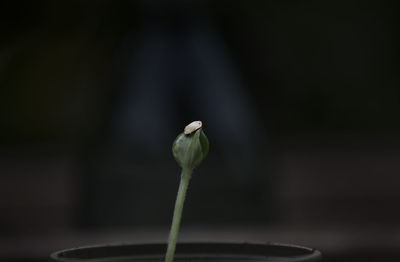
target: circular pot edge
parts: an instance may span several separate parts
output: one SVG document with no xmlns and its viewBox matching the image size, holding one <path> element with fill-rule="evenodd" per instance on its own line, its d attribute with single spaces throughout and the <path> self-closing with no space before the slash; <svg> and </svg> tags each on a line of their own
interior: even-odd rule
<svg viewBox="0 0 400 262">
<path fill-rule="evenodd" d="M 294 244 L 289 244 L 277 242 L 231 242 L 227 241 L 221 242 L 208 242 L 205 241 L 201 242 L 181 242 L 177 244 L 177 255 L 180 249 L 186 249 L 186 252 L 181 252 L 186 254 L 188 248 L 193 251 L 188 253 L 194 253 L 193 248 L 199 252 L 206 247 L 207 252 L 218 252 L 216 251 L 210 251 L 209 248 L 214 247 L 211 249 L 218 249 L 222 248 L 221 254 L 225 254 L 222 252 L 225 248 L 236 250 L 240 248 L 241 252 L 233 252 L 236 254 L 250 255 L 251 254 L 263 254 L 266 250 L 271 248 L 276 249 L 288 250 L 292 253 L 304 252 L 296 258 L 292 258 L 291 262 L 314 261 L 318 261 L 323 257 L 320 251 L 316 249 Z M 166 250 L 167 244 L 158 242 L 134 243 L 123 242 L 121 243 L 115 243 L 95 245 L 89 245 L 65 249 L 54 252 L 49 257 L 50 261 L 58 262 L 87 261 L 93 262 L 98 261 L 106 261 L 106 258 L 90 259 L 89 258 L 69 257 L 66 255 L 84 251 L 91 251 L 92 254 L 95 250 L 110 249 L 124 249 L 132 248 L 136 249 L 151 248 L 161 251 L 153 254 L 162 254 Z M 259 251 L 255 253 L 254 251 Z M 107 258 L 112 258 L 112 256 Z"/>
</svg>

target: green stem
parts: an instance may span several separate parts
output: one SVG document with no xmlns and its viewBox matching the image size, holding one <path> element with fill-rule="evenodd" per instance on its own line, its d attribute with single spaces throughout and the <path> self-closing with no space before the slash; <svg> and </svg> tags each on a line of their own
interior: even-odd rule
<svg viewBox="0 0 400 262">
<path fill-rule="evenodd" d="M 188 186 L 192 171 L 192 169 L 188 168 L 182 168 L 181 178 L 178 192 L 176 200 L 171 229 L 170 230 L 168 245 L 165 262 L 173 262 L 174 257 L 177 238 L 179 230 L 180 223 L 185 197 Z"/>
</svg>

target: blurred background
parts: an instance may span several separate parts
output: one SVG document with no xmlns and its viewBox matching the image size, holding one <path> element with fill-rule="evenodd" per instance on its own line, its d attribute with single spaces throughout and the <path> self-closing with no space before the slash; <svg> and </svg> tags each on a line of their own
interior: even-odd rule
<svg viewBox="0 0 400 262">
<path fill-rule="evenodd" d="M 185 205 L 181 241 L 225 241 L 286 242 L 319 248 L 325 255 L 325 261 L 397 261 L 400 256 L 400 122 L 398 118 L 400 112 L 398 10 L 390 2 L 370 1 L 359 3 L 355 1 L 157 1 L 102 1 L 3 1 L 0 6 L 0 261 L 45 261 L 50 252 L 75 246 L 116 242 L 166 242 L 179 180 L 179 169 L 171 154 L 172 141 L 190 121 L 202 120 L 211 145 L 209 156 L 193 175 Z"/>
</svg>

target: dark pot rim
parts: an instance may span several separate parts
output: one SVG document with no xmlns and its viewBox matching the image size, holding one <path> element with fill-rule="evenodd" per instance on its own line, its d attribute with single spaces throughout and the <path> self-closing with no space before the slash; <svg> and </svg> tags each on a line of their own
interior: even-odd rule
<svg viewBox="0 0 400 262">
<path fill-rule="evenodd" d="M 250 243 L 246 242 L 242 243 L 230 242 L 186 242 L 178 243 L 176 249 L 176 259 L 188 257 L 189 259 L 205 257 L 209 259 L 215 258 L 215 260 L 223 258 L 242 258 L 241 261 L 257 260 L 258 262 L 267 261 L 268 257 L 281 258 L 285 258 L 287 262 L 317 261 L 321 259 L 321 252 L 315 249 L 296 245 L 277 243 Z M 94 245 L 62 250 L 55 252 L 50 255 L 50 261 L 65 262 L 80 261 L 93 262 L 102 261 L 102 262 L 129 259 L 153 259 L 162 261 L 167 245 L 163 243 L 130 244 L 124 243 L 122 244 Z"/>
</svg>

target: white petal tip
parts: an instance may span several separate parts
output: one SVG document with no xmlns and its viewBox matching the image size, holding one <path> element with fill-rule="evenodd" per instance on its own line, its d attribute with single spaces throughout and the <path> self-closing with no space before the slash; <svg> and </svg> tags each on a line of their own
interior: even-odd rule
<svg viewBox="0 0 400 262">
<path fill-rule="evenodd" d="M 184 128 L 184 133 L 185 135 L 189 135 L 191 134 L 202 127 L 202 122 L 200 121 L 195 121 L 191 123 Z"/>
</svg>

